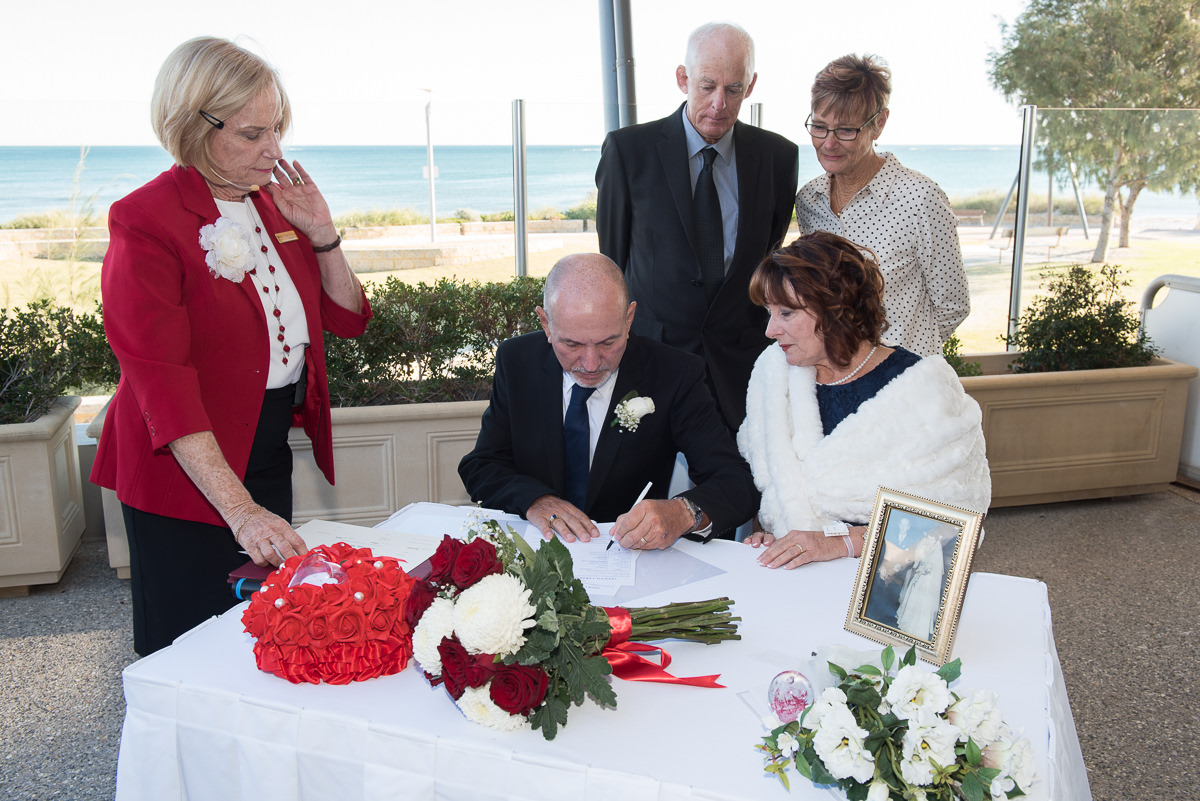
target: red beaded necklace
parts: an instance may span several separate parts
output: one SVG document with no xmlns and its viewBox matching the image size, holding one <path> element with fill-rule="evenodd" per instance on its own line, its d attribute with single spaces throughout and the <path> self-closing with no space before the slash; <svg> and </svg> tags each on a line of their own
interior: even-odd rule
<svg viewBox="0 0 1200 801">
<path fill-rule="evenodd" d="M 276 338 L 282 345 L 283 354 L 281 360 L 284 365 L 288 364 L 291 347 L 287 343 L 285 335 L 285 327 L 281 321 L 282 313 L 278 304 L 280 289 L 276 276 L 277 268 L 269 263 L 269 249 L 263 237 L 262 229 L 251 206 L 251 220 L 254 224 L 254 230 L 260 244 L 260 250 L 267 257 L 269 275 L 267 276 L 274 290 L 274 297 L 267 283 L 257 274 L 257 267 L 247 271 L 254 282 L 266 296 L 272 307 L 272 314 L 278 327 Z M 251 205 L 250 198 L 246 198 L 247 207 Z"/>
</svg>

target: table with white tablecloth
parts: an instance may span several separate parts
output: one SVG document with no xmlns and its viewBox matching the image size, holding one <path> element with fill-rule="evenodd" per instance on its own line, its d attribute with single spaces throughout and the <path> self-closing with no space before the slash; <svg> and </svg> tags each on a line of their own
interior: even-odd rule
<svg viewBox="0 0 1200 801">
<path fill-rule="evenodd" d="M 719 673 L 725 690 L 614 680 L 618 708 L 572 707 L 566 727 L 550 742 L 535 730 L 500 734 L 465 720 L 442 687 L 432 688 L 414 665 L 398 674 L 343 686 L 295 685 L 255 668 L 252 638 L 241 630 L 242 605 L 192 630 L 168 648 L 128 666 L 123 675 L 127 707 L 117 774 L 118 801 L 325 799 L 585 800 L 742 799 L 826 798 L 826 792 L 794 774 L 790 793 L 762 770 L 762 754 L 754 748 L 766 732 L 761 715 L 771 677 L 788 668 L 815 670 L 810 661 L 816 648 L 833 644 L 864 651 L 878 646 L 843 629 L 858 563 L 851 558 L 778 572 L 757 565 L 755 549 L 734 542 L 679 543 L 669 552 L 644 554 L 638 565 L 638 586 L 651 586 L 659 569 L 678 575 L 681 563 L 700 565 L 681 586 L 653 591 L 632 605 L 651 605 L 724 596 L 735 599 L 742 640 L 713 646 L 667 642 L 676 676 Z M 1030 799 L 1089 799 L 1090 792 L 1053 639 L 1045 585 L 1032 580 L 991 574 L 971 576 L 952 654 L 964 663 L 957 689 L 995 690 L 1006 722 L 1022 729 L 1034 748 L 1037 779 L 1028 790 Z"/>
</svg>

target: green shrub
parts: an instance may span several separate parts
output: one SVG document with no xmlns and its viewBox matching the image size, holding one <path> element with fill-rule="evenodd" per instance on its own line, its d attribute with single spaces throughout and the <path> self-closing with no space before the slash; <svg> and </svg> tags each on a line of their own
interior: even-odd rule
<svg viewBox="0 0 1200 801">
<path fill-rule="evenodd" d="M 381 210 L 375 209 L 364 212 L 355 210 L 335 217 L 333 221 L 335 226 L 340 229 L 351 227 L 370 227 L 420 225 L 427 225 L 429 221 L 429 216 L 420 214 L 411 208 Z"/>
<path fill-rule="evenodd" d="M 596 220 L 597 192 L 594 190 L 589 193 L 587 198 L 579 204 L 567 210 L 564 215 L 566 219 Z"/>
<path fill-rule="evenodd" d="M 486 399 L 494 370 L 495 347 L 505 339 L 534 330 L 538 325 L 533 309 L 541 301 L 543 278 L 520 277 L 505 283 L 482 283 L 443 278 L 432 284 L 406 284 L 391 276 L 381 285 L 366 285 L 374 316 L 362 338 L 342 339 L 326 334 L 325 341 L 330 398 L 333 406 L 356 406 Z"/>
<path fill-rule="evenodd" d="M 57 397 L 65 394 L 67 389 L 80 383 L 81 356 L 72 348 L 72 342 L 81 337 L 78 319 L 70 308 L 53 305 L 48 299 L 30 302 L 24 309 L 0 309 L 0 424 L 32 422 L 47 412 Z"/>
<path fill-rule="evenodd" d="M 1141 327 L 1134 304 L 1122 297 L 1122 288 L 1132 283 L 1121 277 L 1121 268 L 1114 265 L 1103 265 L 1096 269 L 1076 264 L 1061 270 L 1047 270 L 1042 273 L 1042 285 L 1047 293 L 1035 297 L 1020 318 L 1014 336 L 1001 338 L 1021 351 L 1012 366 L 1013 372 L 1040 372 L 1108 368 L 1145 365 L 1153 359 L 1156 349 Z"/>
<path fill-rule="evenodd" d="M 961 355 L 961 341 L 957 335 L 951 335 L 943 346 L 943 356 L 959 377 L 979 376 L 983 374 L 979 362 L 965 362 Z"/>
</svg>

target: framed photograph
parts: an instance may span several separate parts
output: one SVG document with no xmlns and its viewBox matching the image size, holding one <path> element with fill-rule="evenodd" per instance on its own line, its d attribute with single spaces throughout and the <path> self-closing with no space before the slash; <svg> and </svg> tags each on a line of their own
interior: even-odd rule
<svg viewBox="0 0 1200 801">
<path fill-rule="evenodd" d="M 878 489 L 873 514 L 866 534 L 855 586 L 844 628 L 883 644 L 903 647 L 915 646 L 921 659 L 940 665 L 949 660 L 983 518 L 983 514 L 882 487 Z"/>
</svg>

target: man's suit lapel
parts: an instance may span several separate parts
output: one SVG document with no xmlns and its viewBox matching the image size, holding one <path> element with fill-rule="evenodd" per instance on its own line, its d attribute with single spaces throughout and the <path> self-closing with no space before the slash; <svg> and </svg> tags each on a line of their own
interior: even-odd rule
<svg viewBox="0 0 1200 801">
<path fill-rule="evenodd" d="M 544 356 L 537 376 L 535 396 L 537 409 L 531 410 L 537 415 L 536 419 L 546 421 L 543 427 L 544 437 L 543 448 L 551 476 L 555 477 L 554 485 L 560 496 L 564 487 L 565 456 L 564 452 L 562 391 L 563 371 L 551 347 L 547 341 Z M 511 414 L 524 414 L 524 410 L 512 409 Z"/>
<path fill-rule="evenodd" d="M 682 120 L 682 106 L 676 112 L 666 119 L 657 144 L 657 150 L 679 218 L 694 252 L 696 239 L 692 219 L 692 190 L 687 158 L 687 143 Z"/>
<path fill-rule="evenodd" d="M 629 345 L 622 359 L 607 412 L 604 418 L 590 468 L 586 504 L 590 508 L 598 496 L 621 450 L 623 438 L 628 437 L 628 433 L 611 425 L 615 408 L 629 391 L 635 389 L 642 395 L 646 391 L 644 376 L 644 358 L 635 338 L 631 337 Z"/>
</svg>

